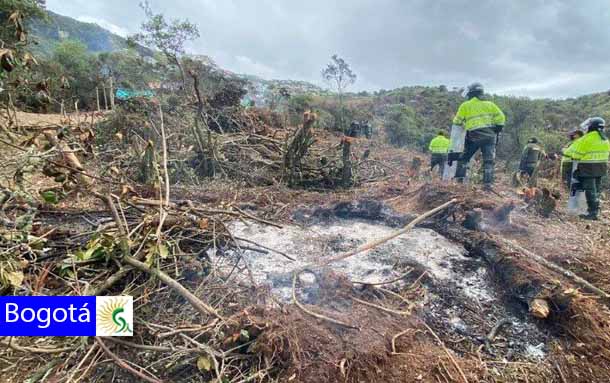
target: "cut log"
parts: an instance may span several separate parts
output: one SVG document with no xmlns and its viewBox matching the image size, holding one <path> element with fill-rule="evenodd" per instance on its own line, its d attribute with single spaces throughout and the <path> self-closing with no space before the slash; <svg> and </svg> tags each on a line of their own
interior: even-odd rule
<svg viewBox="0 0 610 383">
<path fill-rule="evenodd" d="M 546 319 L 550 314 L 550 309 L 549 305 L 547 301 L 543 299 L 534 299 L 530 304 L 529 311 L 531 315 L 539 319 Z"/>
<path fill-rule="evenodd" d="M 56 147 L 61 154 L 64 161 L 66 165 L 70 167 L 79 171 L 85 170 L 80 161 L 73 151 L 64 141 L 58 140 L 54 133 L 49 131 L 44 132 L 45 137 L 52 145 Z M 76 175 L 79 182 L 81 186 L 88 187 L 93 183 L 92 179 L 86 175 L 82 173 L 77 173 Z"/>
<path fill-rule="evenodd" d="M 599 296 L 604 299 L 610 299 L 610 294 L 604 291 L 582 278 L 572 272 L 561 267 L 534 253 L 501 237 L 494 237 L 497 241 L 514 250 L 560 274 L 579 286 Z"/>
</svg>

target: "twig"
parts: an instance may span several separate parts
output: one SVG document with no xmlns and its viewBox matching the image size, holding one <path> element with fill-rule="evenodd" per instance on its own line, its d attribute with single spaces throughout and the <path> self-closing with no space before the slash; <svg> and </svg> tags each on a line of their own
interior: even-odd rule
<svg viewBox="0 0 610 383">
<path fill-rule="evenodd" d="M 94 343 L 89 349 L 88 351 L 78 364 L 73 370 L 73 371 L 67 381 L 72 382 L 76 374 L 80 369 L 85 362 L 94 351 L 98 349 L 98 344 Z"/>
<path fill-rule="evenodd" d="M 224 320 L 224 318 L 220 315 L 216 309 L 206 304 L 175 280 L 161 270 L 151 268 L 147 265 L 130 256 L 124 256 L 122 260 L 126 263 L 140 270 L 155 276 L 164 283 L 173 289 L 183 297 L 199 312 L 204 315 L 212 315 L 219 319 Z"/>
<path fill-rule="evenodd" d="M 555 366 L 559 373 L 560 377 L 562 381 L 562 383 L 568 383 L 558 363 L 555 363 Z"/>
<path fill-rule="evenodd" d="M 417 224 L 447 208 L 457 202 L 457 198 L 446 203 L 417 217 L 402 229 L 382 238 L 368 243 L 356 249 L 340 255 L 324 260 L 318 264 L 320 266 L 325 266 L 335 262 L 340 261 L 353 256 L 372 249 L 412 230 Z"/>
<path fill-rule="evenodd" d="M 260 244 L 251 240 L 246 239 L 238 237 L 234 237 L 234 239 L 244 242 L 249 243 L 271 252 L 276 253 L 292 261 L 296 261 L 296 259 L 289 255 L 285 253 L 280 251 Z"/>
<path fill-rule="evenodd" d="M 413 270 L 409 270 L 409 271 L 405 273 L 399 277 L 388 281 L 380 282 L 372 283 L 374 282 L 368 282 L 352 281 L 352 283 L 357 284 L 372 286 L 378 286 L 390 284 L 397 282 L 403 279 L 409 275 Z"/>
<path fill-rule="evenodd" d="M 410 290 L 414 288 L 423 278 L 428 272 L 426 269 L 420 276 L 419 278 L 412 283 L 408 290 Z"/>
<path fill-rule="evenodd" d="M 307 314 L 316 318 L 349 328 L 360 330 L 359 328 L 349 324 L 340 321 L 312 311 L 303 306 L 298 300 L 296 296 L 296 285 L 297 279 L 301 272 L 297 271 L 293 274 L 292 293 L 292 297 L 294 304 Z"/>
<path fill-rule="evenodd" d="M 167 152 L 167 144 L 164 126 L 164 117 L 162 108 L 160 103 L 159 105 L 159 110 L 161 126 L 160 127 L 162 139 L 162 150 L 163 154 L 162 158 L 165 182 L 165 206 L 168 207 L 170 200 L 170 186 L 168 169 L 167 162 L 168 155 Z"/>
<path fill-rule="evenodd" d="M 283 227 L 284 226 L 278 224 L 252 215 L 242 210 L 235 206 L 233 208 L 239 212 L 239 213 L 252 220 L 271 226 L 282 229 Z"/>
<path fill-rule="evenodd" d="M 20 346 L 13 342 L 14 337 L 10 337 L 8 342 L 4 341 L 0 342 L 2 344 L 16 351 L 32 353 L 39 354 L 55 354 L 73 351 L 78 347 L 73 346 L 61 348 L 39 348 L 24 346 Z"/>
<path fill-rule="evenodd" d="M 510 319 L 506 318 L 497 322 L 493 328 L 491 330 L 485 339 L 489 342 L 493 342 L 495 339 L 500 329 L 504 326 L 510 324 L 512 325 L 512 321 Z"/>
<path fill-rule="evenodd" d="M 167 217 L 167 213 L 164 209 L 169 207 L 170 203 L 170 188 L 167 161 L 167 145 L 164 126 L 163 112 L 160 103 L 159 105 L 159 110 L 161 126 L 160 125 L 162 146 L 162 163 L 164 175 L 164 180 L 159 184 L 159 197 L 160 201 L 159 208 L 159 223 L 156 234 L 157 240 L 157 245 L 161 247 L 161 234 L 164 223 Z M 161 183 L 163 183 L 165 187 L 165 193 L 161 192 Z"/>
<path fill-rule="evenodd" d="M 398 353 L 396 349 L 396 340 L 402 336 L 405 335 L 413 330 L 414 329 L 407 329 L 393 336 L 392 340 L 391 341 L 392 351 L 392 355 L 399 355 L 402 353 Z"/>
<path fill-rule="evenodd" d="M 181 349 L 172 347 L 158 346 L 139 344 L 123 340 L 116 338 L 110 338 L 110 337 L 106 339 L 114 343 L 133 348 L 143 350 L 158 352 L 174 352 L 178 351 L 185 352 L 194 352 L 197 350 L 191 349 Z"/>
<path fill-rule="evenodd" d="M 191 332 L 198 332 L 202 333 L 218 325 L 219 321 L 218 319 L 214 319 L 212 322 L 204 326 L 193 327 L 185 328 L 179 328 L 171 330 L 167 332 L 158 334 L 157 337 L 161 339 L 182 333 Z"/>
<path fill-rule="evenodd" d="M 104 351 L 115 363 L 118 366 L 129 372 L 139 378 L 151 383 L 162 383 L 162 381 L 155 377 L 150 377 L 136 370 L 121 359 L 108 348 L 104 343 L 100 337 L 95 337 L 96 343 L 97 341 L 99 345 Z"/>
<path fill-rule="evenodd" d="M 361 304 L 378 309 L 379 310 L 387 312 L 393 314 L 401 316 L 405 316 L 410 315 L 410 311 L 400 311 L 391 309 L 362 300 L 359 299 L 355 297 L 352 297 L 353 300 Z"/>
<path fill-rule="evenodd" d="M 451 353 L 446 347 L 444 343 L 432 329 L 424 322 L 425 323 L 423 323 L 426 328 L 433 336 L 439 344 L 443 349 L 460 374 L 464 382 L 464 383 L 468 383 L 468 380 L 465 375 L 463 371 Z"/>
<path fill-rule="evenodd" d="M 218 362 L 216 358 L 219 357 L 224 359 L 224 353 L 215 350 L 209 346 L 201 343 L 189 337 L 184 334 L 180 334 L 180 336 L 191 343 L 195 345 L 201 350 L 207 353 L 211 357 L 213 364 L 214 369 L 218 383 L 222 383 L 222 380 Z"/>
<path fill-rule="evenodd" d="M 161 270 L 149 268 L 149 266 L 130 255 L 130 249 L 127 237 L 127 232 L 123 226 L 111 196 L 105 198 L 97 193 L 98 198 L 102 197 L 107 204 L 111 211 L 119 230 L 121 247 L 123 255 L 121 259 L 124 262 L 142 271 L 155 276 L 182 296 L 198 311 L 204 315 L 210 314 L 222 320 L 223 318 L 215 309 L 205 303 L 168 275 Z"/>
<path fill-rule="evenodd" d="M 96 296 L 100 295 L 104 292 L 109 289 L 117 283 L 121 281 L 129 272 L 133 270 L 133 268 L 128 266 L 126 267 L 122 267 L 115 273 L 106 279 L 103 284 L 95 288 L 91 284 L 86 288 L 84 294 L 86 296 Z"/>
</svg>

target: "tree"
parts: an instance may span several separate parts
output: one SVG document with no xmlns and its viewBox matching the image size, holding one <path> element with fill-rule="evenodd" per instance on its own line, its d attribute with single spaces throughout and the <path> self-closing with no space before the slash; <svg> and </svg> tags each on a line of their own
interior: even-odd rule
<svg viewBox="0 0 610 383">
<path fill-rule="evenodd" d="M 426 135 L 428 132 L 421 128 L 421 124 L 418 122 L 417 115 L 414 109 L 408 106 L 402 105 L 394 105 L 389 107 L 385 117 L 384 128 L 388 140 L 390 144 L 401 147 L 409 145 L 421 147 L 424 147 L 430 137 Z"/>
<path fill-rule="evenodd" d="M 157 73 L 155 73 L 153 65 L 148 62 L 133 48 L 114 52 L 107 52 L 99 54 L 98 58 L 100 65 L 100 77 L 105 78 L 112 77 L 118 87 L 138 89 L 146 88 L 150 82 L 156 78 Z"/>
<path fill-rule="evenodd" d="M 45 15 L 44 11 L 45 1 L 33 0 L 0 0 L 0 19 L 2 19 L 0 25 L 0 37 L 2 44 L 2 48 L 13 48 L 18 45 L 24 47 L 27 43 L 26 19 L 30 19 L 43 17 Z"/>
<path fill-rule="evenodd" d="M 331 57 L 331 61 L 322 72 L 323 79 L 332 87 L 336 90 L 339 96 L 339 107 L 340 105 L 339 122 L 340 128 L 345 134 L 347 130 L 344 117 L 345 112 L 343 96 L 345 89 L 356 81 L 357 76 L 351 69 L 349 65 L 346 61 L 335 54 Z M 351 143 L 350 139 L 345 138 L 342 143 L 342 156 L 343 162 L 342 179 L 342 183 L 345 188 L 352 185 Z"/>
<path fill-rule="evenodd" d="M 185 51 L 185 43 L 196 39 L 200 37 L 199 31 L 196 25 L 187 20 L 174 19 L 169 21 L 165 19 L 164 14 L 155 14 L 152 9 L 148 0 L 146 0 L 139 4 L 144 11 L 146 16 L 146 21 L 141 25 L 142 32 L 133 35 L 130 39 L 147 46 L 147 47 L 156 49 L 163 53 L 170 63 L 175 64 L 179 70 L 184 88 L 186 84 L 185 73 L 180 60 Z"/>
<path fill-rule="evenodd" d="M 34 92 L 30 86 L 29 78 L 32 74 L 31 69 L 38 63 L 29 49 L 29 43 L 27 27 L 30 20 L 45 17 L 44 2 L 35 0 L 0 0 L 0 48 L 0 80 L 8 91 L 1 94 L 4 102 L 6 94 L 10 97 L 15 95 L 19 98 L 32 97 Z"/>
<path fill-rule="evenodd" d="M 335 54 L 331 57 L 331 61 L 322 72 L 323 79 L 336 90 L 339 96 L 340 110 L 341 108 L 340 119 L 340 127 L 345 132 L 346 128 L 344 118 L 344 102 L 343 98 L 345 89 L 356 82 L 357 77 L 345 60 Z"/>
<path fill-rule="evenodd" d="M 56 70 L 52 64 L 45 68 L 47 75 L 53 80 L 63 83 L 67 81 L 62 87 L 67 91 L 64 96 L 75 98 L 83 108 L 87 108 L 91 107 L 94 100 L 93 96 L 96 85 L 96 67 L 98 64 L 96 57 L 89 53 L 86 46 L 79 41 L 73 40 L 64 40 L 56 46 L 53 54 L 51 63 L 59 65 L 59 73 L 50 72 Z"/>
</svg>

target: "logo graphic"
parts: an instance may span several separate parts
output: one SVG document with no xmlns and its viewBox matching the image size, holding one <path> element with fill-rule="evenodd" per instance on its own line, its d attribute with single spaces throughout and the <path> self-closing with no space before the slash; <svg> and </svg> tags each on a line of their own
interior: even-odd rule
<svg viewBox="0 0 610 383">
<path fill-rule="evenodd" d="M 96 332 L 98 336 L 133 336 L 133 298 L 125 296 L 123 297 L 97 297 L 96 302 L 96 311 L 97 315 Z"/>
</svg>

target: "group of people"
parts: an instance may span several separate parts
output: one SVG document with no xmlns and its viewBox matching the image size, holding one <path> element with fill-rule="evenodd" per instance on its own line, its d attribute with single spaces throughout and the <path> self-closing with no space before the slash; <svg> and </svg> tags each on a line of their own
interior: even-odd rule
<svg viewBox="0 0 610 383">
<path fill-rule="evenodd" d="M 465 93 L 467 100 L 461 104 L 453 121 L 454 126 L 466 132 L 463 146 L 451 142 L 443 130 L 428 144 L 431 155 L 431 172 L 438 166 L 442 174 L 445 165 L 458 161 L 454 178 L 459 182 L 464 182 L 470 161 L 479 150 L 482 154 L 483 164 L 483 182 L 485 191 L 493 189 L 496 148 L 506 121 L 505 115 L 495 103 L 483 99 L 484 91 L 482 84 L 474 83 L 468 87 Z M 594 117 L 585 121 L 578 130 L 574 130 L 570 135 L 571 142 L 563 151 L 561 167 L 563 178 L 571 190 L 577 189 L 585 192 L 589 213 L 581 217 L 585 219 L 594 220 L 599 219 L 600 207 L 599 193 L 602 177 L 606 175 L 610 153 L 610 142 L 604 133 L 605 121 L 600 117 Z M 547 156 L 537 138 L 531 138 L 522 153 L 519 173 L 528 176 L 535 182 L 540 161 Z"/>
</svg>

